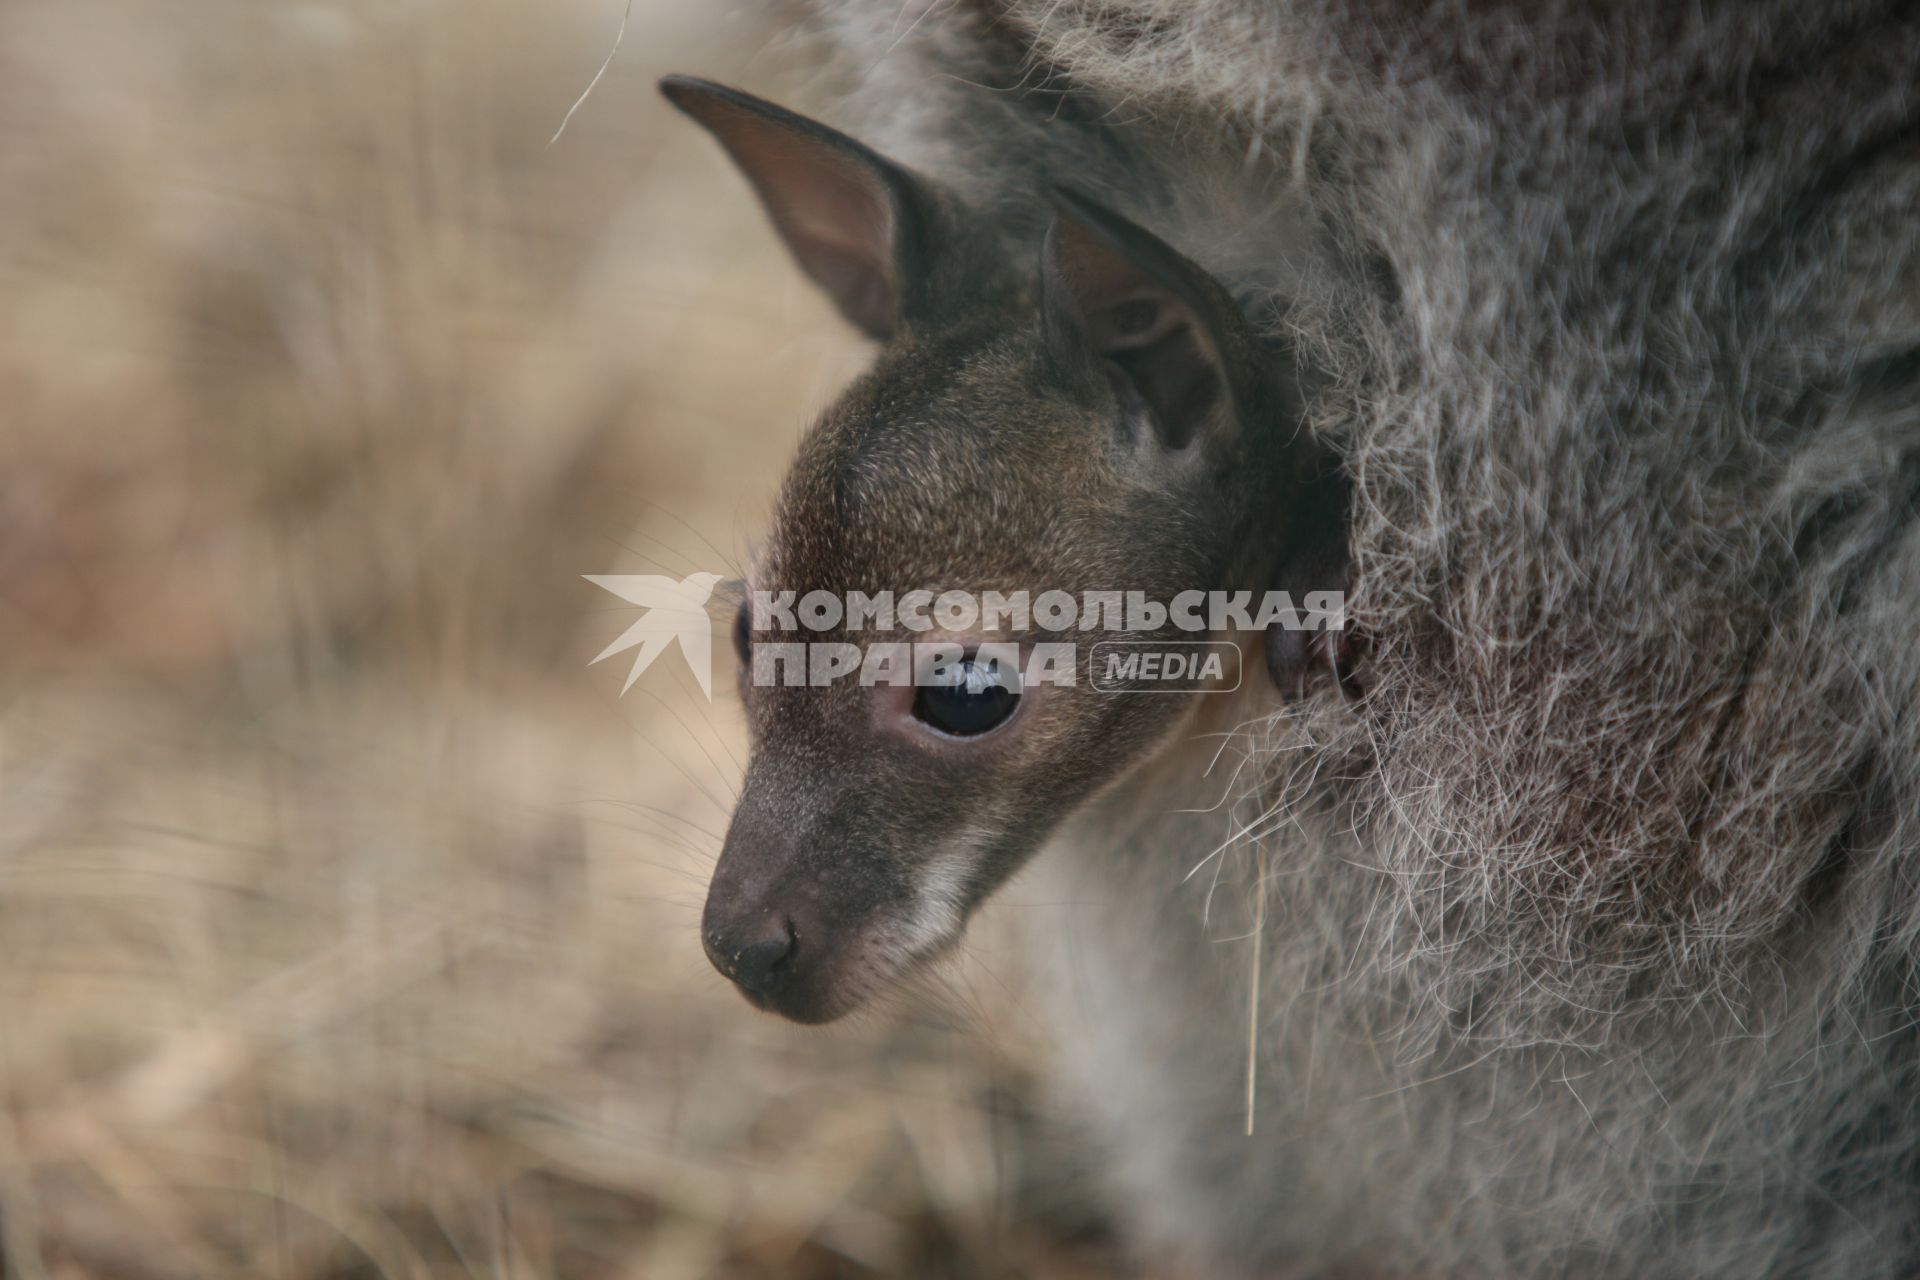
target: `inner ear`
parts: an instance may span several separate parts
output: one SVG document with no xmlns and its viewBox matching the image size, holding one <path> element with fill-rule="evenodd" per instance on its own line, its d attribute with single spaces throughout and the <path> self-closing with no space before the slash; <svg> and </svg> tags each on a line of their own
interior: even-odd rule
<svg viewBox="0 0 1920 1280">
<path fill-rule="evenodd" d="M 928 236 L 926 222 L 933 200 L 922 179 L 846 135 L 756 97 L 702 80 L 670 75 L 659 84 L 666 97 L 718 139 L 750 183 L 799 267 L 827 293 L 846 317 L 871 337 L 883 339 L 924 307 Z"/>
<path fill-rule="evenodd" d="M 1232 435 L 1237 423 L 1236 361 L 1242 358 L 1244 321 L 1223 288 L 1201 269 L 1144 229 L 1070 192 L 1057 193 L 1059 214 L 1050 230 L 1043 258 L 1042 303 L 1050 343 L 1067 362 L 1091 359 L 1118 373 L 1125 383 L 1116 386 L 1123 407 L 1143 408 L 1165 448 L 1182 449 L 1197 441 L 1221 441 Z"/>
<path fill-rule="evenodd" d="M 1170 449 L 1182 449 L 1214 424 L 1216 416 L 1229 412 L 1218 362 L 1188 315 L 1162 298 L 1124 303 L 1092 321 L 1093 330 L 1114 329 L 1111 340 L 1094 337 L 1095 350 L 1117 368 L 1138 395 L 1163 443 Z M 1137 329 L 1115 322 L 1126 308 L 1138 308 L 1144 317 L 1152 307 L 1152 321 Z"/>
<path fill-rule="evenodd" d="M 900 219 L 887 184 L 872 179 L 858 159 L 828 151 L 816 157 L 761 136 L 741 139 L 735 160 L 754 178 L 770 216 L 797 262 L 856 325 L 871 336 L 884 337 L 893 327 L 898 316 L 904 264 L 896 247 L 901 235 Z"/>
</svg>

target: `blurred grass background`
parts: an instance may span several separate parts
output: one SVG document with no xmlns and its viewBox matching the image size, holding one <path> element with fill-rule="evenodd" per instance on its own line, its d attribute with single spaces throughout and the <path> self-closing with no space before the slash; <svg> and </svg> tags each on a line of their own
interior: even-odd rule
<svg viewBox="0 0 1920 1280">
<path fill-rule="evenodd" d="M 612 45 L 621 0 L 0 0 L 0 1027 L 0 1252 L 8 1278 L 1097 1276 L 1118 1274 L 1052 1125 L 1035 1122 L 1033 1017 L 992 919 L 976 932 L 968 960 L 893 1009 L 820 1032 L 756 1016 L 706 966 L 694 925 L 745 752 L 722 642 L 712 706 L 671 654 L 622 699 L 625 660 L 586 665 L 632 616 L 581 573 L 737 571 L 799 431 L 865 356 L 845 325 L 799 280 L 711 143 L 659 102 L 654 77 L 691 70 L 817 108 L 835 72 L 778 11 L 699 0 L 639 0 L 613 66 L 556 144 L 547 140 Z"/>
</svg>

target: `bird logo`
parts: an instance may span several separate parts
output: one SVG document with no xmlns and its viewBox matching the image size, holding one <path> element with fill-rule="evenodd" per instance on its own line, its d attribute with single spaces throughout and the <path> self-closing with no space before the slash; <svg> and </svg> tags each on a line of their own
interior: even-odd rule
<svg viewBox="0 0 1920 1280">
<path fill-rule="evenodd" d="M 647 612 L 592 660 L 591 665 L 628 649 L 639 648 L 621 693 L 628 691 L 655 658 L 675 639 L 706 698 L 711 699 L 711 629 L 705 606 L 721 576 L 710 572 L 697 572 L 679 580 L 664 575 L 582 575 L 589 581 Z"/>
</svg>

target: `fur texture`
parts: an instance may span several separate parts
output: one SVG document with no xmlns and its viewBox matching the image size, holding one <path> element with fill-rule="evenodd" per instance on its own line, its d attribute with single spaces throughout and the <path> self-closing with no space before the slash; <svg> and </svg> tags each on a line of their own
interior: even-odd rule
<svg viewBox="0 0 1920 1280">
<path fill-rule="evenodd" d="M 854 132 L 955 185 L 1030 256 L 1044 224 L 1044 183 L 1064 178 L 1147 225 L 1222 278 L 1330 377 L 1313 419 L 1355 479 L 1353 613 L 1374 635 L 1372 692 L 1356 704 L 1329 690 L 1276 717 L 1222 715 L 1230 746 L 1172 751 L 1083 811 L 1039 866 L 1093 902 L 1064 962 L 1062 1061 L 1081 1081 L 1150 1239 L 1220 1275 L 1337 1261 L 1465 1274 L 1899 1276 L 1920 1269 L 1920 1091 L 1916 992 L 1920 559 L 1920 13 L 1899 4 L 1264 4 L 1249 0 L 833 0 L 818 16 L 844 51 Z M 1249 899 L 1264 894 L 1261 1091 L 1254 1137 L 1241 1135 L 1246 985 Z"/>
</svg>

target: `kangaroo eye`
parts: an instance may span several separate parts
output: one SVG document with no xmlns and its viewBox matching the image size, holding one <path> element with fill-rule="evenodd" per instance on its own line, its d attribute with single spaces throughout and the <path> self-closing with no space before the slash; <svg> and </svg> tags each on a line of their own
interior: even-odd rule
<svg viewBox="0 0 1920 1280">
<path fill-rule="evenodd" d="M 736 613 L 732 629 L 732 638 L 735 652 L 742 664 L 748 664 L 751 660 L 750 616 L 747 603 L 743 601 Z"/>
<path fill-rule="evenodd" d="M 934 673 L 935 682 L 918 687 L 913 709 L 914 717 L 942 732 L 957 736 L 974 736 L 988 732 L 1008 719 L 1021 698 L 1017 674 L 1003 670 L 998 662 L 977 660 L 970 656 Z"/>
</svg>

